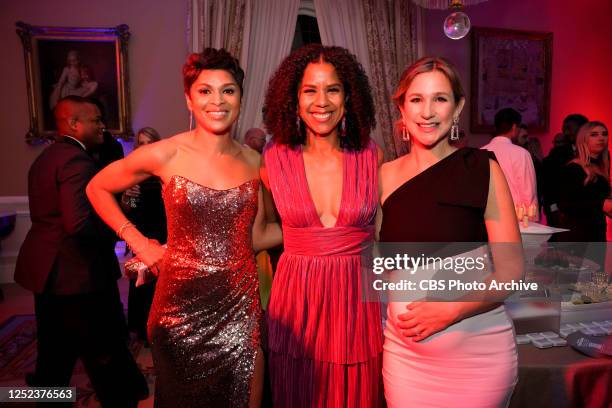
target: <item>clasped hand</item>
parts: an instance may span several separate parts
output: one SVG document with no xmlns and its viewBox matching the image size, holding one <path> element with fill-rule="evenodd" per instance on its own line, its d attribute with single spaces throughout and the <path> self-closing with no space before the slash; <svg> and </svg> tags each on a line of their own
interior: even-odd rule
<svg viewBox="0 0 612 408">
<path fill-rule="evenodd" d="M 407 312 L 397 315 L 397 325 L 403 335 L 409 338 L 413 341 L 421 341 L 436 333 L 445 329 L 455 322 L 459 320 L 459 313 L 457 304 L 453 302 L 434 302 L 422 301 L 410 303 L 406 306 Z"/>
</svg>

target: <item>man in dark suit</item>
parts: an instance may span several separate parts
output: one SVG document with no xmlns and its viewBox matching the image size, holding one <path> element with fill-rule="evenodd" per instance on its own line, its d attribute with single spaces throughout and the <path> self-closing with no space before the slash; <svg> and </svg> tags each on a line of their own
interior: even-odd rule
<svg viewBox="0 0 612 408">
<path fill-rule="evenodd" d="M 85 194 L 86 185 L 95 174 L 98 167 L 87 152 L 103 142 L 103 125 L 98 107 L 89 100 L 74 95 L 60 100 L 54 110 L 59 140 L 44 150 L 30 167 L 28 192 L 32 225 L 20 250 L 15 273 L 15 281 L 34 293 L 37 328 L 38 351 L 35 375 L 28 381 L 37 386 L 68 386 L 77 358 L 81 358 L 98 398 L 103 406 L 135 406 L 148 392 L 145 380 L 126 346 L 126 328 L 117 283 L 121 272 L 114 251 L 114 235 L 95 214 Z"/>
<path fill-rule="evenodd" d="M 559 190 L 560 176 L 562 168 L 570 161 L 576 157 L 575 144 L 577 133 L 581 126 L 589 121 L 584 115 L 578 114 L 571 114 L 564 119 L 562 129 L 564 143 L 554 146 L 543 160 L 543 183 L 542 190 L 544 198 L 544 210 L 547 220 L 548 225 L 556 227 L 560 226 L 559 221 L 558 202 Z"/>
</svg>

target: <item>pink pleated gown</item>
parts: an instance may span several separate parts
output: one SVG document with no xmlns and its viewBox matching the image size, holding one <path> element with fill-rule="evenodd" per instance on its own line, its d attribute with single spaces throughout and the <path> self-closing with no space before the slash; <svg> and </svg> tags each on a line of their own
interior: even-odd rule
<svg viewBox="0 0 612 408">
<path fill-rule="evenodd" d="M 301 146 L 294 148 L 284 145 L 273 144 L 264 153 L 273 198 L 282 220 L 285 251 L 280 259 L 273 283 L 268 311 L 269 361 L 274 407 L 378 407 L 382 402 L 381 367 L 382 337 L 380 307 L 377 302 L 366 302 L 362 299 L 361 250 L 373 242 L 378 189 L 376 146 L 372 142 L 360 152 L 344 151 L 342 199 L 336 225 L 331 228 L 324 228 L 317 214 L 307 183 Z M 327 180 L 316 180 L 323 184 Z"/>
</svg>

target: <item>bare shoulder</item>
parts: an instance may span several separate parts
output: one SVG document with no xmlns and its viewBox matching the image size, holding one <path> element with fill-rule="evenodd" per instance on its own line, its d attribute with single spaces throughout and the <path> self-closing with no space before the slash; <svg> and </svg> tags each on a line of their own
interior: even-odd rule
<svg viewBox="0 0 612 408">
<path fill-rule="evenodd" d="M 182 138 L 180 137 L 184 134 L 179 134 L 161 140 L 155 143 L 150 144 L 140 147 L 136 152 L 141 151 L 146 154 L 152 155 L 158 158 L 160 161 L 167 162 L 175 156 L 179 148 L 182 143 Z"/>
<path fill-rule="evenodd" d="M 385 162 L 380 166 L 380 170 L 379 170 L 381 177 L 382 178 L 387 177 L 393 174 L 395 174 L 397 169 L 402 165 L 404 161 L 406 156 L 403 156 L 387 162 Z"/>
<path fill-rule="evenodd" d="M 179 135 L 163 139 L 155 143 L 142 146 L 135 150 L 126 157 L 126 164 L 132 168 L 142 170 L 156 174 L 158 170 L 162 168 L 171 161 L 176 154 L 180 145 Z"/>
</svg>

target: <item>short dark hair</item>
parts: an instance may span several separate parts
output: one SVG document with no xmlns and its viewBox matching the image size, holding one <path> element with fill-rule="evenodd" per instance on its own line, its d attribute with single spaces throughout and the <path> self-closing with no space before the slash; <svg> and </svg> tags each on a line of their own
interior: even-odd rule
<svg viewBox="0 0 612 408">
<path fill-rule="evenodd" d="M 53 110 L 54 119 L 57 128 L 58 136 L 64 134 L 69 134 L 68 123 L 69 120 L 74 117 L 78 118 L 78 117 L 82 112 L 84 105 L 89 105 L 94 107 L 98 107 L 95 101 L 91 99 L 75 95 L 68 95 L 58 100 Z"/>
<path fill-rule="evenodd" d="M 100 110 L 100 106 L 101 106 L 100 102 L 94 99 L 75 95 L 70 95 L 60 98 L 54 108 L 53 113 L 56 120 L 58 120 L 58 111 L 66 102 L 80 105 L 85 104 L 90 104 L 96 106 Z"/>
<path fill-rule="evenodd" d="M 340 138 L 341 147 L 351 150 L 360 150 L 366 146 L 370 138 L 370 133 L 376 124 L 374 103 L 368 78 L 363 68 L 354 55 L 344 48 L 335 46 L 324 46 L 320 44 L 309 44 L 296 50 L 283 60 L 272 77 L 269 83 L 262 112 L 266 129 L 277 143 L 289 145 L 293 147 L 303 144 L 306 138 L 304 129 L 297 127 L 298 115 L 298 88 L 307 66 L 311 63 L 325 62 L 333 65 L 339 78 L 343 85 L 345 94 L 346 137 Z"/>
<path fill-rule="evenodd" d="M 587 117 L 581 114 L 571 114 L 567 116 L 566 116 L 563 121 L 563 125 L 565 125 L 571 122 L 572 123 L 576 124 L 577 128 L 579 128 L 586 124 L 589 121 Z"/>
<path fill-rule="evenodd" d="M 240 66 L 238 60 L 234 57 L 225 49 L 206 48 L 200 53 L 193 53 L 189 55 L 186 62 L 183 67 L 184 91 L 188 96 L 191 87 L 203 70 L 223 70 L 230 73 L 240 88 L 240 96 L 242 97 L 243 93 L 244 71 Z"/>
<path fill-rule="evenodd" d="M 495 135 L 500 135 L 508 133 L 512 129 L 513 125 L 519 126 L 522 120 L 522 116 L 519 112 L 512 108 L 505 108 L 500 110 L 495 114 L 494 121 L 495 131 Z"/>
</svg>

